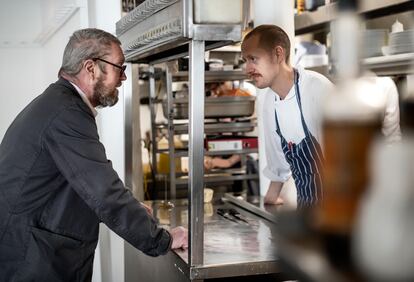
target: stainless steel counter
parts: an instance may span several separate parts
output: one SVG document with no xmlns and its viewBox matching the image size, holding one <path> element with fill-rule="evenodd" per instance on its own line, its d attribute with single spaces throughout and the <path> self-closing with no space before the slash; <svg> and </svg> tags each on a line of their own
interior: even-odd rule
<svg viewBox="0 0 414 282">
<path fill-rule="evenodd" d="M 204 264 L 199 266 L 188 266 L 188 250 L 173 251 L 166 255 L 156 258 L 150 258 L 140 253 L 136 258 L 128 261 L 139 261 L 136 266 L 131 265 L 139 275 L 140 281 L 157 281 L 159 273 L 155 273 L 148 267 L 157 265 L 158 269 L 170 269 L 165 273 L 170 281 L 182 281 L 241 276 L 260 275 L 280 272 L 276 251 L 276 247 L 273 240 L 272 231 L 275 227 L 273 223 L 231 204 L 220 201 L 214 204 L 204 204 Z M 161 201 L 151 202 L 145 202 L 152 206 L 155 215 L 161 225 L 168 229 L 173 226 L 188 226 L 188 208 L 186 200 L 178 200 L 173 202 L 174 208 L 170 209 L 164 207 Z M 237 222 L 227 219 L 217 214 L 217 208 L 235 208 L 247 222 L 236 220 Z M 146 266 L 142 270 L 137 271 L 142 265 Z M 172 278 L 177 275 L 177 279 Z"/>
</svg>

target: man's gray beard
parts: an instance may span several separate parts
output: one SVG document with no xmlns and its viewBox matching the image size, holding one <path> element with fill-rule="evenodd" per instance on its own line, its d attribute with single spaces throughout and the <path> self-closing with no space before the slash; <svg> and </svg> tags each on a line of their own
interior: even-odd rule
<svg viewBox="0 0 414 282">
<path fill-rule="evenodd" d="M 94 100 L 98 102 L 98 106 L 104 107 L 111 106 L 115 105 L 116 104 L 118 100 L 117 89 L 112 90 L 111 92 L 103 83 L 103 79 L 99 79 L 96 84 L 94 88 L 94 95 L 93 93 Z"/>
</svg>

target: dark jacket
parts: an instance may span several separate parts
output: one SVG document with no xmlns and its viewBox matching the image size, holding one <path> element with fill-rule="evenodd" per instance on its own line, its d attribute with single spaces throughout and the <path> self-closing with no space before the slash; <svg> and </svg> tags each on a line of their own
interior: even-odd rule
<svg viewBox="0 0 414 282">
<path fill-rule="evenodd" d="M 48 87 L 45 92 L 32 101 L 16 118 L 8 129 L 0 146 L 0 281 L 91 281 L 94 252 L 97 242 L 100 221 L 138 249 L 151 256 L 165 254 L 170 248 L 171 238 L 168 232 L 158 227 L 153 219 L 125 187 L 107 159 L 103 145 L 100 143 L 94 116 L 72 85 L 63 78 Z"/>
</svg>

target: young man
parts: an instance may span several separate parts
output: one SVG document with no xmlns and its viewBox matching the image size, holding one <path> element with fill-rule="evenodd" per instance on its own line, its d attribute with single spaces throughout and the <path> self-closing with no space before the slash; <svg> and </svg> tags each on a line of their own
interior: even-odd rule
<svg viewBox="0 0 414 282">
<path fill-rule="evenodd" d="M 322 197 L 322 188 L 321 177 L 323 161 L 323 154 L 321 149 L 322 129 L 322 104 L 325 96 L 331 91 L 332 85 L 327 78 L 315 72 L 299 69 L 294 69 L 290 64 L 290 42 L 288 36 L 280 27 L 272 25 L 261 25 L 252 30 L 244 39 L 242 45 L 242 55 L 246 63 L 246 72 L 259 89 L 269 88 L 264 95 L 264 106 L 262 114 L 264 123 L 265 149 L 267 160 L 267 166 L 264 170 L 264 174 L 272 181 L 265 196 L 265 202 L 269 204 L 278 204 L 283 202 L 279 198 L 283 183 L 292 175 L 297 189 L 297 196 L 298 208 L 302 208 L 316 204 Z"/>
<path fill-rule="evenodd" d="M 85 29 L 74 32 L 65 49 L 58 81 L 52 84 L 19 114 L 8 129 L 0 146 L 0 281 L 91 281 L 94 252 L 98 239 L 99 223 L 102 222 L 127 241 L 148 255 L 155 256 L 165 254 L 172 248 L 187 247 L 187 231 L 179 226 L 170 232 L 158 227 L 147 208 L 135 199 L 122 183 L 105 154 L 105 150 L 99 139 L 95 119 L 97 106 L 113 106 L 118 100 L 118 87 L 126 80 L 124 58 L 118 39 L 105 31 L 94 29 Z"/>
</svg>

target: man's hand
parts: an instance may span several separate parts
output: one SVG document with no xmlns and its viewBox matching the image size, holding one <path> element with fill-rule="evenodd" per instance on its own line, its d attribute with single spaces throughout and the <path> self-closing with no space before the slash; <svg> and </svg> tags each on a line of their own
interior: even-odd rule
<svg viewBox="0 0 414 282">
<path fill-rule="evenodd" d="M 276 198 L 269 196 L 266 194 L 264 198 L 264 202 L 265 204 L 274 205 L 280 205 L 284 204 L 284 200 L 280 197 L 276 197 Z"/>
<path fill-rule="evenodd" d="M 187 249 L 188 247 L 188 230 L 185 228 L 181 226 L 179 226 L 170 230 L 170 233 L 172 237 L 173 242 L 172 243 L 171 249 Z"/>
</svg>

